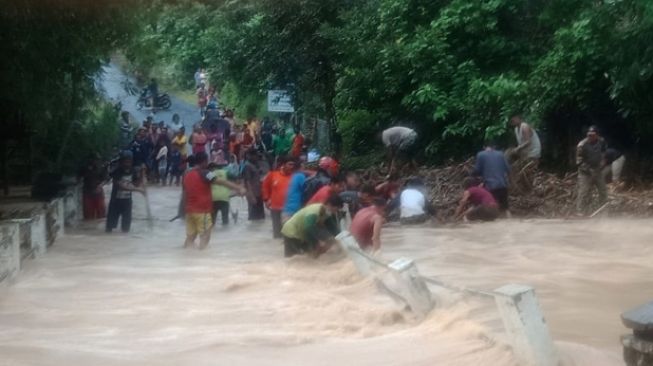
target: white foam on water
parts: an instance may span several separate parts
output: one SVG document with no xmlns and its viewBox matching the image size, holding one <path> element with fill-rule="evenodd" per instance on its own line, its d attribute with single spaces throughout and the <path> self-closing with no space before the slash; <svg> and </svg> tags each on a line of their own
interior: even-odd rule
<svg viewBox="0 0 653 366">
<path fill-rule="evenodd" d="M 209 250 L 183 250 L 184 226 L 181 221 L 168 222 L 176 213 L 178 194 L 177 188 L 149 188 L 155 223 L 155 232 L 148 232 L 142 198 L 135 197 L 135 218 L 132 234 L 103 234 L 102 223 L 88 223 L 56 243 L 44 257 L 27 263 L 14 285 L 0 289 L 0 365 L 361 365 L 516 365 L 493 301 L 435 288 L 438 306 L 423 322 L 378 289 L 373 280 L 361 278 L 342 253 L 329 253 L 317 260 L 304 257 L 284 259 L 281 242 L 271 239 L 270 223 L 247 223 L 243 207 L 237 224 L 215 229 Z M 422 273 L 457 285 L 491 290 L 507 283 L 525 283 L 534 287 L 565 366 L 621 365 L 619 334 L 626 332 L 618 317 L 623 310 L 647 301 L 653 280 L 649 225 L 645 220 L 565 221 L 512 221 L 444 228 L 388 228 L 384 235 L 384 259 L 391 260 L 402 256 L 413 258 Z"/>
</svg>

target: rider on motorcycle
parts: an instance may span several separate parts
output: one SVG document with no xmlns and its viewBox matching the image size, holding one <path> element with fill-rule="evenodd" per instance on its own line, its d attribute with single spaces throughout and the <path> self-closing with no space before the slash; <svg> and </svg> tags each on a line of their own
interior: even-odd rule
<svg viewBox="0 0 653 366">
<path fill-rule="evenodd" d="M 153 110 L 157 109 L 156 108 L 156 104 L 158 96 L 158 85 L 155 79 L 153 77 L 147 87 L 147 91 L 149 92 L 150 104 L 151 105 Z"/>
</svg>

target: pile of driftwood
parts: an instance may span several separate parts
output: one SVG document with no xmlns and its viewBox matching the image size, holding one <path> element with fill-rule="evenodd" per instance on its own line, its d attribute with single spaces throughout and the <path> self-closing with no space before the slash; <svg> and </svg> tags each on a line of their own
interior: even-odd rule
<svg viewBox="0 0 653 366">
<path fill-rule="evenodd" d="M 577 172 L 569 173 L 562 176 L 542 171 L 535 166 L 526 163 L 513 165 L 513 173 L 510 191 L 510 202 L 512 216 L 521 217 L 565 218 L 576 215 L 577 181 Z M 440 168 L 422 168 L 408 172 L 402 172 L 401 177 L 420 176 L 424 181 L 430 194 L 431 203 L 437 208 L 439 218 L 446 220 L 452 217 L 463 191 L 462 184 L 464 179 L 473 172 L 474 160 L 470 159 L 460 163 L 453 163 Z M 627 190 L 609 191 L 607 204 L 599 205 L 596 191 L 590 212 L 597 214 L 641 216 L 653 216 L 653 189 L 632 188 Z M 377 168 L 364 171 L 363 176 L 374 181 L 382 179 L 383 173 Z"/>
<path fill-rule="evenodd" d="M 514 216 L 525 217 L 563 218 L 573 216 L 576 212 L 577 190 L 577 173 L 568 173 L 562 176 L 541 171 L 535 167 L 527 166 L 512 167 L 514 173 L 510 193 L 510 200 L 511 212 Z M 441 216 L 446 218 L 451 216 L 462 193 L 462 181 L 473 171 L 473 159 L 464 162 L 436 169 L 422 169 L 418 174 L 425 178 L 431 194 L 430 198 L 436 207 L 440 209 Z M 591 212 L 595 214 L 604 213 L 619 215 L 648 216 L 653 214 L 653 189 L 631 189 L 627 190 L 609 191 L 607 205 L 598 205 L 598 197 L 595 191 Z"/>
</svg>

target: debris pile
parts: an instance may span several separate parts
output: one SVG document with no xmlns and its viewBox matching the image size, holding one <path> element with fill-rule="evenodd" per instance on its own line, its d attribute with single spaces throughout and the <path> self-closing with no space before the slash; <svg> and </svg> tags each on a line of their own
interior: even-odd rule
<svg viewBox="0 0 653 366">
<path fill-rule="evenodd" d="M 511 212 L 514 217 L 568 218 L 575 215 L 576 211 L 577 183 L 577 172 L 569 173 L 562 176 L 542 171 L 533 166 L 526 165 L 522 166 L 513 166 L 513 172 L 516 176 L 511 177 L 510 200 Z M 440 168 L 427 168 L 423 167 L 411 173 L 402 171 L 401 177 L 418 176 L 423 178 L 430 193 L 430 200 L 438 211 L 438 216 L 445 221 L 452 218 L 462 193 L 462 181 L 473 172 L 474 160 L 472 158 L 460 163 L 453 163 Z M 609 191 L 607 204 L 602 206 L 597 205 L 598 197 L 592 200 L 593 204 L 591 212 L 598 214 L 644 216 L 653 216 L 653 189 L 637 188 L 630 188 L 629 190 Z M 376 167 L 365 171 L 363 175 L 374 180 L 382 180 L 383 173 Z"/>
</svg>

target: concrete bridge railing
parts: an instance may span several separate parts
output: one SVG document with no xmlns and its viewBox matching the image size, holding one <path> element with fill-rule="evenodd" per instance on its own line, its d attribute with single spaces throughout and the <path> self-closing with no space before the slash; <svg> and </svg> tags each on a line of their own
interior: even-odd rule
<svg viewBox="0 0 653 366">
<path fill-rule="evenodd" d="M 82 192 L 80 184 L 68 187 L 61 197 L 55 198 L 47 202 L 32 202 L 0 204 L 0 211 L 4 219 L 0 219 L 0 283 L 8 283 L 17 276 L 24 261 L 40 257 L 46 254 L 48 248 L 59 238 L 65 235 L 65 227 L 76 227 L 82 219 Z"/>
<path fill-rule="evenodd" d="M 361 275 L 366 276 L 374 276 L 380 288 L 387 292 L 394 298 L 405 302 L 412 311 L 420 317 L 425 317 L 437 304 L 428 286 L 431 285 L 476 296 L 493 298 L 499 312 L 515 355 L 521 365 L 540 366 L 558 366 L 559 358 L 533 288 L 529 286 L 510 284 L 501 287 L 492 291 L 475 290 L 446 284 L 436 279 L 421 275 L 414 261 L 408 258 L 400 258 L 390 263 L 385 263 L 370 255 L 361 249 L 356 241 L 346 230 L 336 237 L 341 247 L 352 261 Z M 378 276 L 379 270 L 383 273 L 391 272 L 391 276 Z"/>
</svg>

